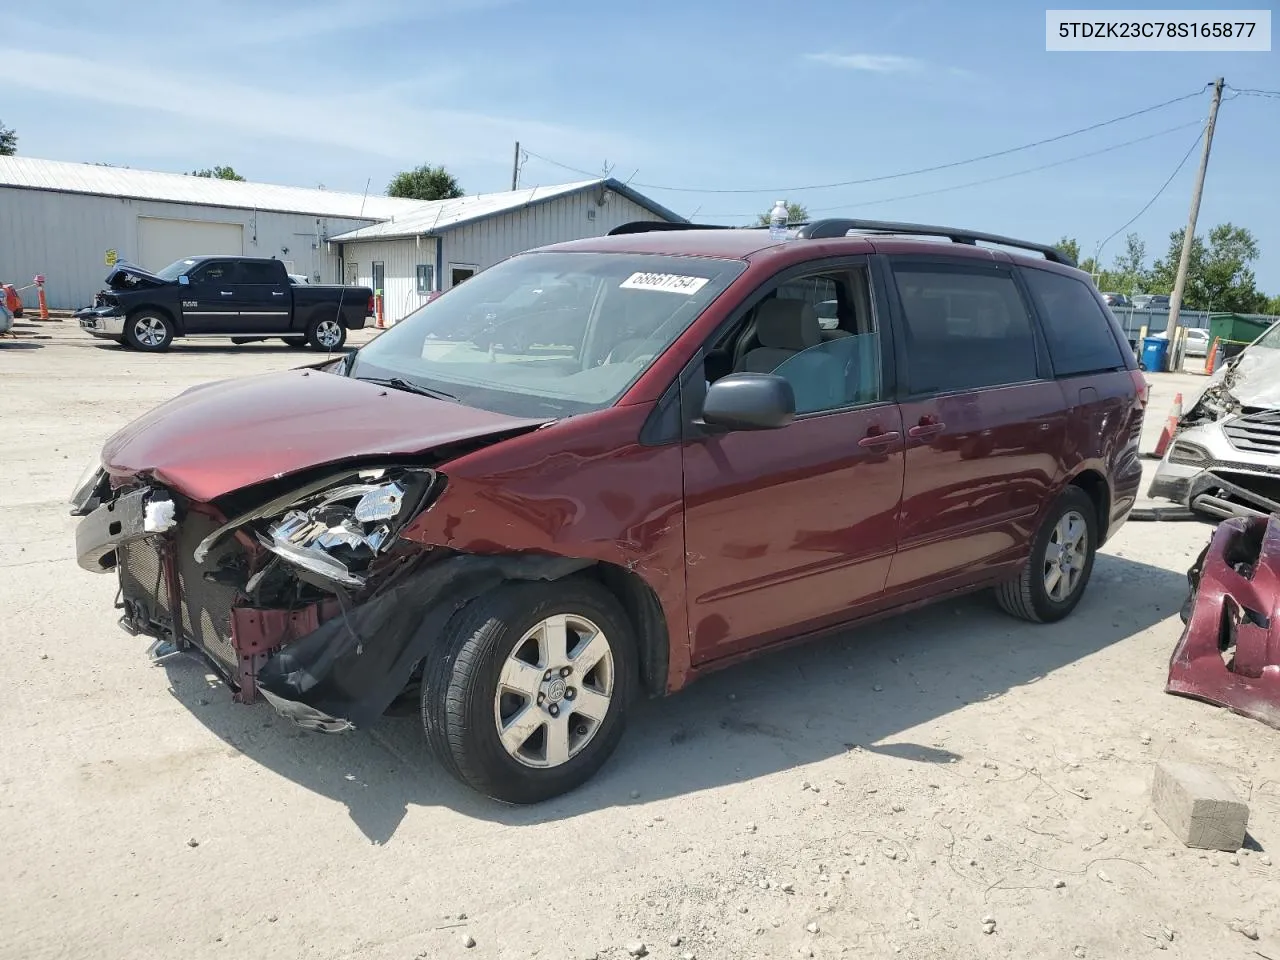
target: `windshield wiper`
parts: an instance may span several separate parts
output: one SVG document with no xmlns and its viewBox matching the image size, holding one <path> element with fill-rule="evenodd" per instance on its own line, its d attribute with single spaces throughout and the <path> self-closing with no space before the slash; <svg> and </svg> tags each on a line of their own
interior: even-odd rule
<svg viewBox="0 0 1280 960">
<path fill-rule="evenodd" d="M 356 379 L 371 383 L 438 399 L 457 401 L 458 397 L 448 392 L 420 385 L 399 377 L 385 378 L 357 377 Z"/>
</svg>

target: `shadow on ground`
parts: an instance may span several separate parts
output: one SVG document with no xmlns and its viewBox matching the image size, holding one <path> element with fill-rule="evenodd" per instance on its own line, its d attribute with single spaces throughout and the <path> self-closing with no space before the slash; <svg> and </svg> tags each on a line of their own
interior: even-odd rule
<svg viewBox="0 0 1280 960">
<path fill-rule="evenodd" d="M 639 704 L 619 751 L 590 783 L 570 795 L 533 807 L 513 807 L 493 802 L 458 784 L 429 757 L 417 716 L 387 717 L 370 730 L 335 736 L 302 732 L 263 705 L 247 707 L 232 703 L 225 687 L 208 679 L 203 665 L 185 657 L 165 662 L 175 694 L 217 736 L 274 772 L 348 807 L 352 820 L 373 843 L 390 841 L 410 805 L 444 805 L 469 816 L 517 825 L 568 818 L 603 807 L 628 804 L 635 789 L 649 802 L 763 776 L 837 755 L 856 745 L 905 762 L 946 763 L 957 756 L 943 749 L 902 741 L 902 733 L 971 703 L 996 697 L 1121 641 L 1176 613 L 1186 594 L 1184 575 L 1114 556 L 1099 555 L 1088 592 L 1073 617 L 1055 625 L 1030 625 L 1006 617 L 984 593 L 937 606 L 770 655 L 712 676 L 667 699 Z"/>
</svg>

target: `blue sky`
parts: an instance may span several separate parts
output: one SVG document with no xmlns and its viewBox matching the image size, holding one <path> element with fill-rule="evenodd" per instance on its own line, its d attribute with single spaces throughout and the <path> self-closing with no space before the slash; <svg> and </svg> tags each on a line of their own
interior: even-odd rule
<svg viewBox="0 0 1280 960">
<path fill-rule="evenodd" d="M 0 0 L 0 120 L 19 131 L 21 155 L 176 171 L 227 163 L 255 181 L 381 192 L 395 171 L 426 161 L 448 165 L 469 193 L 509 189 L 514 140 L 533 153 L 522 167 L 522 186 L 582 178 L 539 157 L 592 172 L 613 164 L 613 173 L 681 214 L 738 223 L 784 196 L 815 211 L 954 224 L 1046 241 L 1075 235 L 1086 254 L 1145 205 L 1191 146 L 1208 106 L 1208 94 L 1084 135 L 970 166 L 878 183 L 818 190 L 779 189 L 879 176 L 960 159 L 1049 137 L 1195 91 L 1220 74 L 1235 88 L 1280 89 L 1280 53 L 1049 53 L 1044 50 L 1045 5 L 1026 2 L 797 0 L 784 4 L 755 0 L 605 4 L 573 0 L 278 0 L 270 5 L 241 0 L 186 6 L 142 0 L 124 6 L 74 0 L 39 6 Z M 1199 230 L 1227 220 L 1251 228 L 1262 246 L 1259 285 L 1274 296 L 1280 287 L 1280 99 L 1239 95 L 1221 108 Z M 1169 232 L 1184 225 L 1198 153 L 1133 228 L 1147 240 L 1149 259 L 1164 253 Z M 875 203 L 1064 160 L 1152 134 L 1143 142 L 1010 180 L 887 203 Z M 1122 235 L 1102 250 L 1105 263 L 1121 250 Z M 1196 8 L 1245 6 L 1198 1 Z"/>
</svg>

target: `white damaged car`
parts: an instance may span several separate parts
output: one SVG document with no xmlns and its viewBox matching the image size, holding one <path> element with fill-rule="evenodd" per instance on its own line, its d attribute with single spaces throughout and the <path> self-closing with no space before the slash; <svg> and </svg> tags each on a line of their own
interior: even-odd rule
<svg viewBox="0 0 1280 960">
<path fill-rule="evenodd" d="M 1149 496 L 1179 502 L 1201 517 L 1214 520 L 1237 516 L 1253 516 L 1280 513 L 1280 323 L 1276 323 L 1243 351 L 1215 372 L 1204 391 L 1188 408 L 1149 488 Z"/>
</svg>

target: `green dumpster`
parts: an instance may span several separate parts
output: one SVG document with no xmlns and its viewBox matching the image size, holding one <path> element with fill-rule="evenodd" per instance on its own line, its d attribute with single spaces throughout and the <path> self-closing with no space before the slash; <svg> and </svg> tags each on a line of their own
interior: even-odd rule
<svg viewBox="0 0 1280 960">
<path fill-rule="evenodd" d="M 1212 313 L 1210 317 L 1209 331 L 1211 344 L 1215 338 L 1224 342 L 1251 342 L 1267 330 L 1271 324 L 1270 321 L 1245 317 L 1234 313 Z"/>
</svg>

